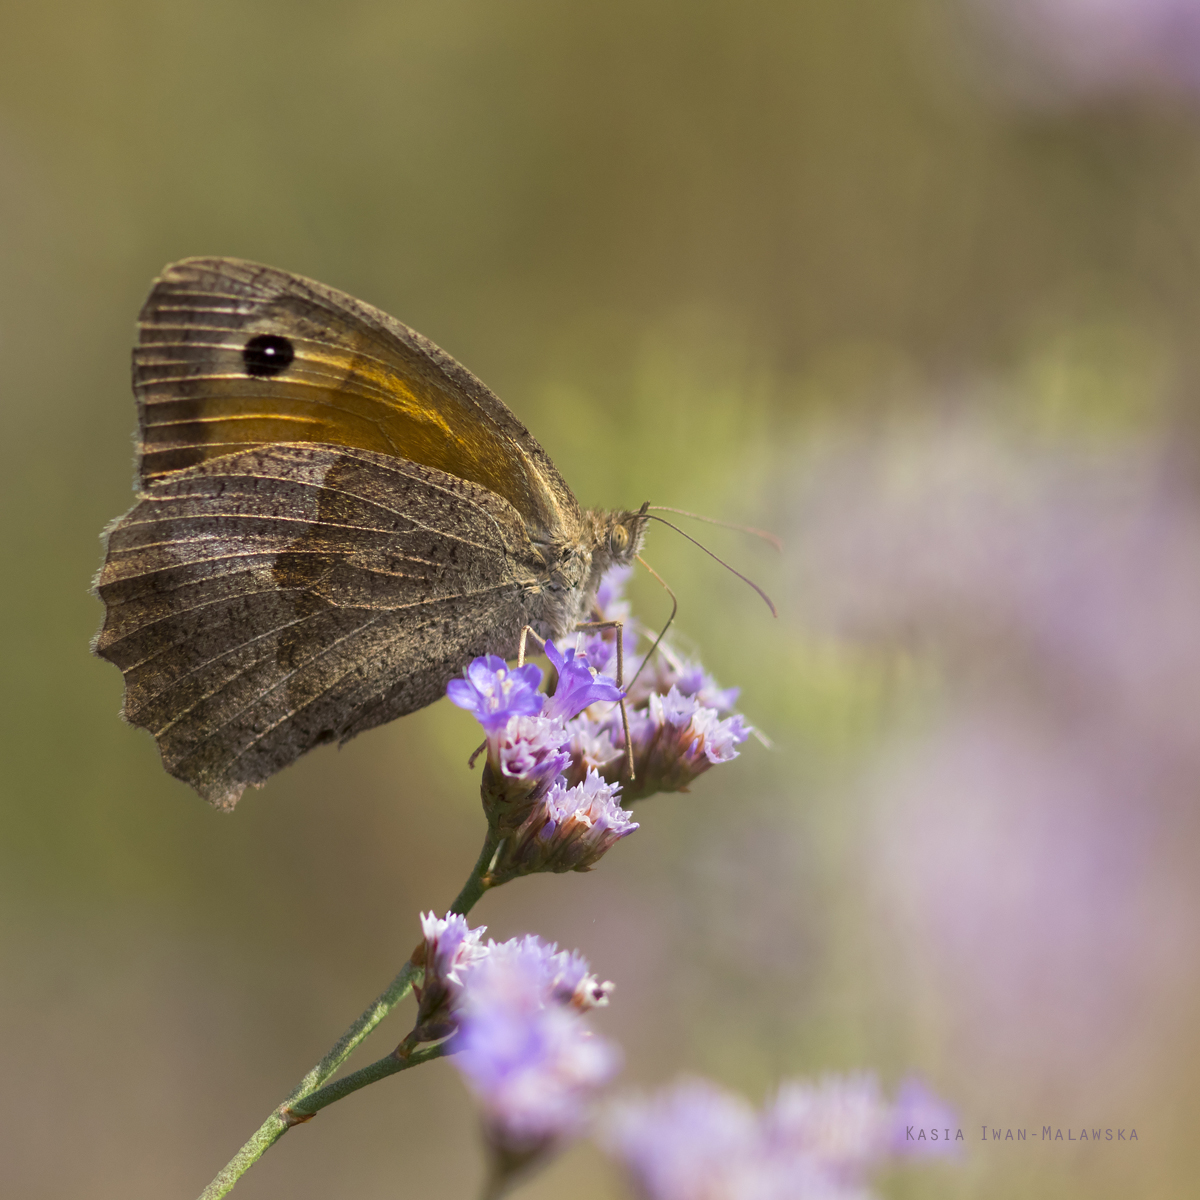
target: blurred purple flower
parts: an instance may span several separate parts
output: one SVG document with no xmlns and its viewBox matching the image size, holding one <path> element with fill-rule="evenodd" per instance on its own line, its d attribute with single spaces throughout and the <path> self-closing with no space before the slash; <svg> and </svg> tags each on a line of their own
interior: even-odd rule
<svg viewBox="0 0 1200 1200">
<path fill-rule="evenodd" d="M 702 705 L 722 713 L 730 711 L 736 701 L 740 691 L 737 687 L 722 689 L 710 675 L 697 663 L 678 657 L 669 646 L 662 646 L 654 657 L 640 672 L 630 688 L 630 702 L 636 706 L 644 705 L 653 694 L 666 695 L 673 687 L 682 696 L 693 697 Z M 637 673 L 641 664 L 637 661 L 630 667 L 631 673 Z"/>
<path fill-rule="evenodd" d="M 606 636 L 607 631 L 599 631 L 580 636 L 579 653 L 594 671 L 615 680 L 618 672 L 618 661 L 615 636 Z"/>
<path fill-rule="evenodd" d="M 624 596 L 624 588 L 633 571 L 632 565 L 618 565 L 610 568 L 602 578 L 597 590 L 596 605 L 600 620 L 612 620 L 629 621 L 631 611 L 629 603 Z"/>
<path fill-rule="evenodd" d="M 894 1134 L 898 1110 L 886 1102 L 873 1075 L 858 1075 L 845 1078 L 827 1077 L 818 1084 L 787 1082 L 761 1115 L 743 1100 L 703 1080 L 686 1079 L 648 1099 L 625 1101 L 615 1106 L 604 1130 L 604 1146 L 624 1164 L 640 1194 L 651 1200 L 865 1200 L 867 1179 L 895 1152 Z"/>
<path fill-rule="evenodd" d="M 494 1174 L 503 1178 L 577 1135 L 586 1123 L 593 1097 L 616 1073 L 620 1064 L 619 1050 L 590 1031 L 578 1007 L 547 994 L 547 970 L 558 957 L 553 947 L 539 947 L 533 938 L 496 947 L 468 976 L 453 1061 L 481 1105 L 486 1139 L 493 1156 Z"/>
<path fill-rule="evenodd" d="M 431 913 L 420 916 L 425 939 L 420 962 L 424 969 L 423 981 L 413 989 L 419 1003 L 418 1020 L 408 1040 L 413 1044 L 441 1039 L 454 1032 L 471 973 L 485 961 L 507 964 L 530 979 L 536 979 L 541 1002 L 570 1006 L 582 1011 L 607 1005 L 615 986 L 610 982 L 601 982 L 591 973 L 588 961 L 577 952 L 563 951 L 531 934 L 502 943 L 481 943 L 485 925 L 470 930 L 465 917 L 451 912 L 441 919 Z"/>
<path fill-rule="evenodd" d="M 704 1080 L 687 1078 L 647 1099 L 627 1099 L 614 1105 L 603 1128 L 603 1147 L 621 1162 L 644 1200 L 732 1200 L 739 1195 L 738 1187 L 742 1174 L 761 1151 L 757 1115 L 747 1101 Z"/>
<path fill-rule="evenodd" d="M 807 473 L 795 542 L 808 558 L 792 590 L 810 605 L 810 617 L 875 650 L 899 647 L 898 661 L 937 668 L 939 710 L 925 688 L 920 737 L 894 741 L 863 776 L 868 794 L 864 876 L 899 965 L 919 959 L 942 1000 L 948 1039 L 970 1045 L 975 1076 L 990 1079 L 989 1104 L 1007 1079 L 1016 1095 L 1072 1080 L 1071 1101 L 1082 1105 L 1115 1098 L 1100 1062 L 1151 1060 L 1169 1040 L 1168 996 L 1178 1001 L 1181 963 L 1195 945 L 1195 889 L 1178 866 L 1195 848 L 1194 817 L 1200 759 L 1200 513 L 1187 481 L 1154 441 L 1087 451 L 1022 440 L 973 421 L 932 434 L 846 445 Z"/>
<path fill-rule="evenodd" d="M 545 716 L 565 721 L 596 703 L 606 701 L 616 702 L 622 698 L 622 693 L 611 679 L 594 675 L 586 657 L 577 654 L 573 648 L 566 651 L 565 655 L 556 648 L 551 640 L 545 643 L 546 654 L 559 676 L 553 696 L 545 703 Z"/>
<path fill-rule="evenodd" d="M 1015 61 L 1033 74 L 1025 81 L 1030 88 L 1084 96 L 1162 90 L 1200 91 L 1200 4 L 1195 0 L 971 0 Z"/>
<path fill-rule="evenodd" d="M 542 711 L 544 698 L 538 690 L 542 677 L 541 669 L 533 663 L 511 669 L 504 660 L 494 655 L 473 659 L 465 671 L 464 678 L 451 680 L 447 686 L 447 694 L 453 703 L 472 712 L 488 734 L 492 734 L 502 729 L 511 717 L 537 715 Z"/>
<path fill-rule="evenodd" d="M 639 622 L 631 616 L 631 606 L 623 596 L 624 587 L 633 569 L 627 566 L 617 566 L 609 569 L 602 578 L 598 591 L 593 619 L 600 621 L 622 621 L 622 646 L 627 673 L 626 680 L 631 676 L 639 638 L 643 630 Z M 618 664 L 616 630 L 608 629 L 587 634 L 581 639 L 580 651 L 597 673 L 616 679 Z"/>
<path fill-rule="evenodd" d="M 957 1129 L 957 1114 L 951 1109 L 919 1079 L 911 1076 L 900 1085 L 890 1119 L 891 1133 L 890 1150 L 896 1154 L 915 1157 L 940 1156 L 956 1153 L 958 1145 L 953 1136 Z"/>
<path fill-rule="evenodd" d="M 698 703 L 719 713 L 728 712 L 732 709 L 740 693 L 740 688 L 736 687 L 721 689 L 714 679 L 697 664 L 685 662 L 678 669 L 677 678 L 673 681 L 674 685 L 682 695 L 695 698 Z"/>
<path fill-rule="evenodd" d="M 582 1010 L 606 1005 L 615 986 L 610 982 L 600 982 L 591 972 L 587 959 L 575 951 L 560 951 L 555 943 L 544 943 L 534 934 L 500 943 L 490 942 L 485 952 L 494 960 L 518 962 L 521 970 L 531 977 L 537 975 L 543 1001 L 571 1005 Z"/>
<path fill-rule="evenodd" d="M 856 1180 L 891 1147 L 892 1122 L 876 1076 L 862 1073 L 843 1077 L 827 1076 L 815 1084 L 804 1081 L 785 1082 L 763 1115 L 768 1143 L 778 1152 L 804 1155 L 820 1162 L 832 1176 L 847 1183 Z"/>
<path fill-rule="evenodd" d="M 901 1085 L 894 1105 L 885 1100 L 877 1078 L 869 1073 L 824 1077 L 817 1083 L 793 1081 L 783 1084 L 764 1114 L 764 1125 L 770 1145 L 804 1155 L 820 1163 L 823 1171 L 844 1184 L 860 1183 L 866 1171 L 891 1155 L 907 1155 L 912 1157 L 953 1155 L 965 1139 L 957 1140 L 958 1128 L 956 1115 L 921 1082 L 912 1077 Z"/>
</svg>

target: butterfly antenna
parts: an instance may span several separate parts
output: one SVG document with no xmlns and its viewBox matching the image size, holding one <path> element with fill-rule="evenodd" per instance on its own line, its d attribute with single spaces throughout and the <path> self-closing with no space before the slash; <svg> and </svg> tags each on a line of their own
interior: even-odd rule
<svg viewBox="0 0 1200 1200">
<path fill-rule="evenodd" d="M 678 610 L 678 602 L 674 593 L 661 577 L 639 554 L 635 556 L 638 562 L 655 578 L 671 597 L 673 606 L 671 615 L 650 650 L 644 658 L 633 678 L 628 685 L 630 689 L 658 649 L 675 618 Z"/>
<path fill-rule="evenodd" d="M 768 542 L 778 551 L 782 551 L 783 546 L 782 541 L 778 536 L 764 530 L 747 525 L 720 520 L 671 506 L 649 505 L 649 509 L 661 511 L 668 511 L 715 525 L 750 534 Z"/>
<path fill-rule="evenodd" d="M 771 599 L 760 586 L 726 562 L 700 542 L 672 523 L 651 513 L 647 513 L 646 519 L 652 519 L 664 524 L 679 533 L 755 590 L 768 606 L 773 615 L 778 616 L 777 610 Z"/>
</svg>

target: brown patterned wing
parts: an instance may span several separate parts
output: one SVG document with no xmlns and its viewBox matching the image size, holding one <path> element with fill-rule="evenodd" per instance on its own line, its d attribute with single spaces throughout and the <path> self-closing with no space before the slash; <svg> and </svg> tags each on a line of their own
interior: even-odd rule
<svg viewBox="0 0 1200 1200">
<path fill-rule="evenodd" d="M 154 733 L 166 768 L 218 807 L 232 808 L 247 784 L 259 784 L 317 744 L 342 739 L 421 707 L 443 695 L 446 683 L 472 656 L 489 653 L 511 656 L 542 566 L 527 537 L 522 518 L 507 501 L 486 488 L 436 469 L 373 451 L 298 444 L 252 447 L 151 478 L 141 501 L 112 527 L 97 589 L 108 610 L 94 649 L 125 672 L 125 719 Z"/>
<path fill-rule="evenodd" d="M 168 266 L 154 285 L 140 316 L 140 334 L 132 365 L 141 436 L 139 467 L 143 487 L 178 470 L 254 445 L 306 442 L 366 449 L 422 464 L 477 484 L 509 501 L 537 539 L 554 543 L 577 536 L 581 517 L 574 497 L 537 441 L 490 390 L 432 342 L 380 311 L 330 287 L 272 268 L 228 258 L 193 258 Z"/>
</svg>

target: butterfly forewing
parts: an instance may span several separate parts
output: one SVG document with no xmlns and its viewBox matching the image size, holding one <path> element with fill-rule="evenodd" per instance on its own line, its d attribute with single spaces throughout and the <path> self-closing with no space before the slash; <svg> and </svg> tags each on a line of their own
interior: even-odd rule
<svg viewBox="0 0 1200 1200">
<path fill-rule="evenodd" d="M 475 483 L 508 500 L 536 535 L 554 541 L 576 535 L 581 515 L 571 493 L 539 444 L 490 390 L 431 342 L 382 312 L 323 285 L 281 271 L 231 259 L 188 259 L 165 269 L 141 312 L 139 342 L 134 355 L 134 387 L 139 403 L 142 484 L 250 445 L 295 442 L 348 446 L 406 459 Z"/>
</svg>

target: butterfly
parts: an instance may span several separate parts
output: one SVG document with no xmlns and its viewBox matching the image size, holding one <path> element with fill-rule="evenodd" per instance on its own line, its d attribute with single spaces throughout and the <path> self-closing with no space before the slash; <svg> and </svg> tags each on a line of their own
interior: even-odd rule
<svg viewBox="0 0 1200 1200">
<path fill-rule="evenodd" d="M 471 659 L 488 654 L 511 659 L 526 625 L 541 637 L 562 638 L 591 614 L 602 573 L 635 557 L 644 536 L 646 511 L 584 511 L 542 447 L 493 392 L 432 342 L 390 316 L 339 291 L 284 271 L 233 258 L 188 258 L 164 269 L 140 313 L 132 376 L 138 412 L 137 503 L 106 530 L 106 555 L 95 588 L 107 611 L 93 649 L 125 674 L 124 718 L 154 734 L 166 769 L 220 809 L 232 809 L 247 785 L 259 785 L 317 744 L 340 741 L 432 703 Z"/>
</svg>

